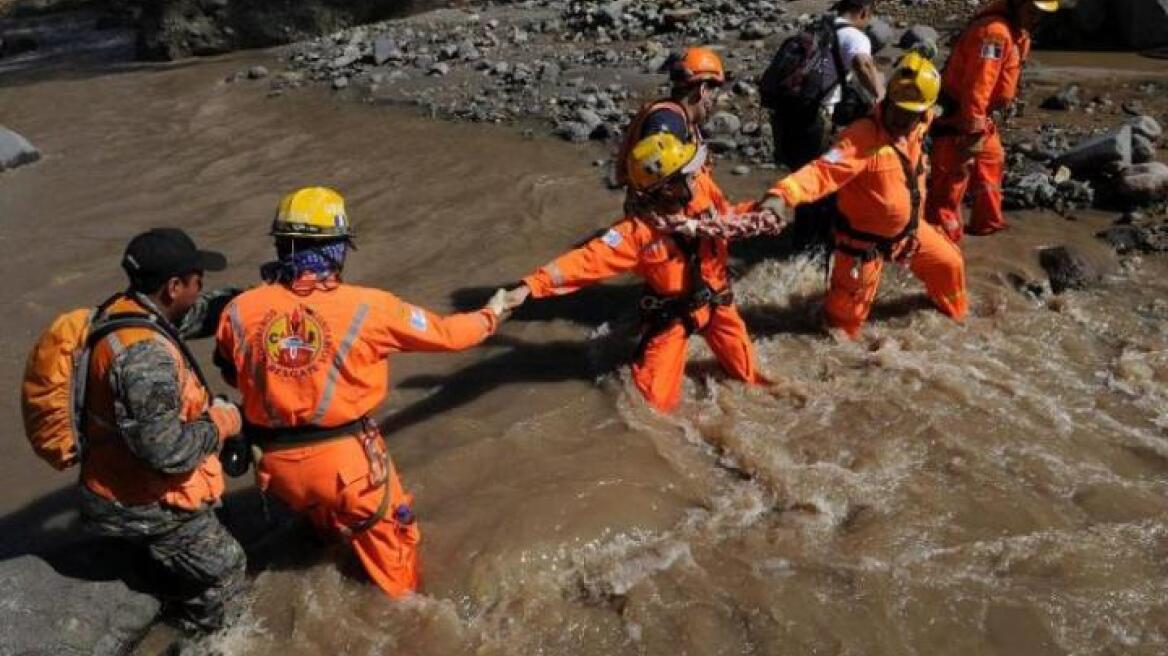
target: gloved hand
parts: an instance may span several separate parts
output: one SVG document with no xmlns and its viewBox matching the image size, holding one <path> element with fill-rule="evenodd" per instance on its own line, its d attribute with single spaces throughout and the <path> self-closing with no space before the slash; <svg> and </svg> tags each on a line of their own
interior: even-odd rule
<svg viewBox="0 0 1168 656">
<path fill-rule="evenodd" d="M 242 431 L 243 425 L 241 413 L 236 405 L 223 397 L 216 397 L 207 412 L 211 420 L 218 430 L 221 441 L 238 436 Z"/>
<path fill-rule="evenodd" d="M 759 209 L 763 211 L 769 211 L 781 220 L 784 228 L 792 223 L 795 218 L 795 209 L 785 201 L 782 197 L 774 195 L 767 195 L 759 204 Z"/>
<path fill-rule="evenodd" d="M 510 312 L 511 308 L 508 303 L 508 292 L 504 289 L 500 287 L 493 295 L 484 307 L 486 309 L 493 313 L 500 322 L 506 319 Z"/>
<path fill-rule="evenodd" d="M 522 284 L 511 290 L 506 291 L 505 296 L 505 301 L 508 311 L 516 309 L 522 305 L 529 298 L 531 291 L 527 285 Z"/>
</svg>

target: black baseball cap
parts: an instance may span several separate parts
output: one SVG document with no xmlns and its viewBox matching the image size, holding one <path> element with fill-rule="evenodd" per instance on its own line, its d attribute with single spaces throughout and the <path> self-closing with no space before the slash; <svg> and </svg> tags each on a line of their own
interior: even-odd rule
<svg viewBox="0 0 1168 656">
<path fill-rule="evenodd" d="M 226 268 L 227 262 L 225 256 L 218 252 L 199 250 L 192 239 L 179 228 L 155 228 L 134 237 L 127 246 L 122 262 L 122 266 L 133 282 L 156 287 L 172 277 L 185 275 L 197 271 L 221 271 Z"/>
</svg>

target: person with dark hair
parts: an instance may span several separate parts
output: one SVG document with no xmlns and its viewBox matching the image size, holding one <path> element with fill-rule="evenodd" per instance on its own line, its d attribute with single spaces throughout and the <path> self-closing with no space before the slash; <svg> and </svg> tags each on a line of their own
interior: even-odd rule
<svg viewBox="0 0 1168 656">
<path fill-rule="evenodd" d="M 929 222 L 940 226 L 954 242 L 959 242 L 966 231 L 960 205 L 968 189 L 972 196 L 972 210 L 969 233 L 980 236 L 988 235 L 1008 227 L 1002 209 L 1002 182 L 1005 170 L 1005 154 L 992 113 L 1009 106 L 1017 96 L 1022 67 L 1030 52 L 1030 34 L 1044 16 L 1059 9 L 1059 0 L 1001 0 L 981 11 L 958 39 L 943 71 L 942 104 L 945 113 L 934 125 L 933 166 L 926 217 Z"/>
<path fill-rule="evenodd" d="M 194 305 L 209 306 L 201 296 L 204 272 L 224 270 L 227 261 L 220 253 L 198 250 L 191 238 L 179 229 L 155 229 L 132 238 L 121 262 L 129 278 L 129 290 L 108 300 L 94 314 L 90 336 L 101 338 L 92 341 L 80 425 L 86 441 L 80 457 L 81 511 L 85 526 L 98 534 L 122 538 L 143 546 L 160 577 L 156 577 L 167 610 L 182 628 L 194 633 L 221 629 L 240 615 L 244 607 L 245 557 L 242 547 L 218 520 L 213 510 L 219 505 L 225 485 L 217 453 L 226 441 L 241 433 L 241 414 L 234 404 L 212 397 L 198 366 L 183 343 L 178 327 Z"/>
<path fill-rule="evenodd" d="M 835 125 L 851 123 L 844 117 L 835 115 L 853 78 L 874 101 L 879 101 L 884 93 L 883 79 L 873 60 L 872 42 L 864 31 L 874 17 L 874 0 L 842 0 L 833 4 L 834 15 L 826 16 L 816 27 L 784 44 L 763 80 L 764 104 L 770 109 L 775 148 L 775 163 L 794 171 L 827 151 Z M 789 50 L 793 54 L 789 59 L 784 53 Z"/>
<path fill-rule="evenodd" d="M 281 201 L 272 228 L 278 259 L 260 270 L 265 283 L 242 294 L 228 304 L 218 327 L 216 361 L 228 383 L 242 392 L 247 438 L 263 450 L 256 472 L 259 487 L 310 518 L 320 532 L 349 541 L 372 581 L 390 597 L 407 596 L 420 584 L 419 547 L 421 535 L 413 510 L 412 496 L 404 490 L 373 415 L 389 393 L 389 361 L 392 353 L 461 351 L 477 345 L 493 333 L 505 316 L 502 290 L 484 307 L 475 311 L 442 316 L 405 302 L 387 291 L 353 285 L 341 280 L 347 255 L 355 246 L 343 198 L 330 188 L 310 187 L 294 191 Z"/>
</svg>

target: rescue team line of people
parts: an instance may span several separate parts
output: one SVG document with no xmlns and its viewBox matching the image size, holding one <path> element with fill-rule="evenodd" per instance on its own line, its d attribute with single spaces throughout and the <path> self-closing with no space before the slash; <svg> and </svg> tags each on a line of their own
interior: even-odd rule
<svg viewBox="0 0 1168 656">
<path fill-rule="evenodd" d="M 1017 71 L 1029 47 L 1024 27 L 1058 6 L 1055 1 L 1015 0 L 984 11 L 961 37 L 944 75 L 921 53 L 910 52 L 897 61 L 875 110 L 847 126 L 825 153 L 778 181 L 760 201 L 730 202 L 715 182 L 700 129 L 725 78 L 721 60 L 708 48 L 691 48 L 672 69 L 672 97 L 647 105 L 633 121 L 621 150 L 622 179 L 628 187 L 623 216 L 606 232 L 535 270 L 510 290 L 499 289 L 481 310 L 442 316 L 380 290 L 344 282 L 344 264 L 356 245 L 342 196 L 324 187 L 303 187 L 282 199 L 271 227 L 276 259 L 261 268 L 262 283 L 248 291 L 203 293 L 203 274 L 226 268 L 222 254 L 200 250 L 181 229 L 155 229 L 134 237 L 122 257 L 130 286 L 96 308 L 64 313 L 45 331 L 29 358 L 21 391 L 26 433 L 39 455 L 61 470 L 79 464 L 81 516 L 91 530 L 141 546 L 161 578 L 158 592 L 176 623 L 193 632 L 217 630 L 236 618 L 244 607 L 244 550 L 214 515 L 225 488 L 220 453 L 236 475 L 246 472 L 254 445 L 257 486 L 308 518 L 319 531 L 350 543 L 373 583 L 395 598 L 419 589 L 421 529 L 373 416 L 388 395 L 391 354 L 457 351 L 481 344 L 514 309 L 531 300 L 566 294 L 627 272 L 645 279 L 643 334 L 632 365 L 633 383 L 652 407 L 670 413 L 680 402 L 689 337 L 700 334 L 728 375 L 751 385 L 768 384 L 735 301 L 727 265 L 729 241 L 788 230 L 797 207 L 835 196 L 832 273 L 825 303 L 825 323 L 854 338 L 867 318 L 886 262 L 902 264 L 922 280 L 937 309 L 960 322 L 968 313 L 958 205 L 970 176 L 975 182 L 973 233 L 982 234 L 1003 227 L 995 180 L 1000 180 L 1000 144 L 989 113 L 1016 94 Z M 213 393 L 183 338 L 216 335 L 215 365 L 242 397 L 239 406 Z M 926 136 L 933 129 L 940 163 L 928 179 Z M 950 111 L 934 121 L 934 106 L 943 94 Z M 869 8 L 869 0 L 843 0 L 842 9 Z"/>
</svg>

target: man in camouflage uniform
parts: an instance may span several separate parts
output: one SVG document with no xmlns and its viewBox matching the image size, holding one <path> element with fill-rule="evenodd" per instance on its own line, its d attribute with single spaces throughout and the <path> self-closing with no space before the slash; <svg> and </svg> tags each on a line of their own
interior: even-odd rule
<svg viewBox="0 0 1168 656">
<path fill-rule="evenodd" d="M 198 250 L 186 234 L 174 229 L 156 229 L 133 238 L 122 261 L 130 279 L 130 291 L 111 300 L 95 321 L 92 331 L 99 331 L 103 318 L 127 313 L 155 321 L 156 328 L 119 328 L 94 341 L 85 396 L 84 433 L 86 440 L 82 460 L 81 511 L 86 527 L 101 535 L 123 538 L 144 548 L 153 570 L 151 578 L 174 620 L 190 633 L 218 630 L 238 617 L 245 603 L 245 557 L 242 547 L 214 515 L 224 486 L 217 454 L 224 440 L 239 434 L 242 423 L 237 407 L 223 400 L 211 399 L 201 375 L 182 342 L 182 336 L 206 335 L 216 324 L 213 313 L 231 299 L 230 290 L 201 295 L 203 271 L 222 270 L 227 263 L 221 254 Z"/>
</svg>

